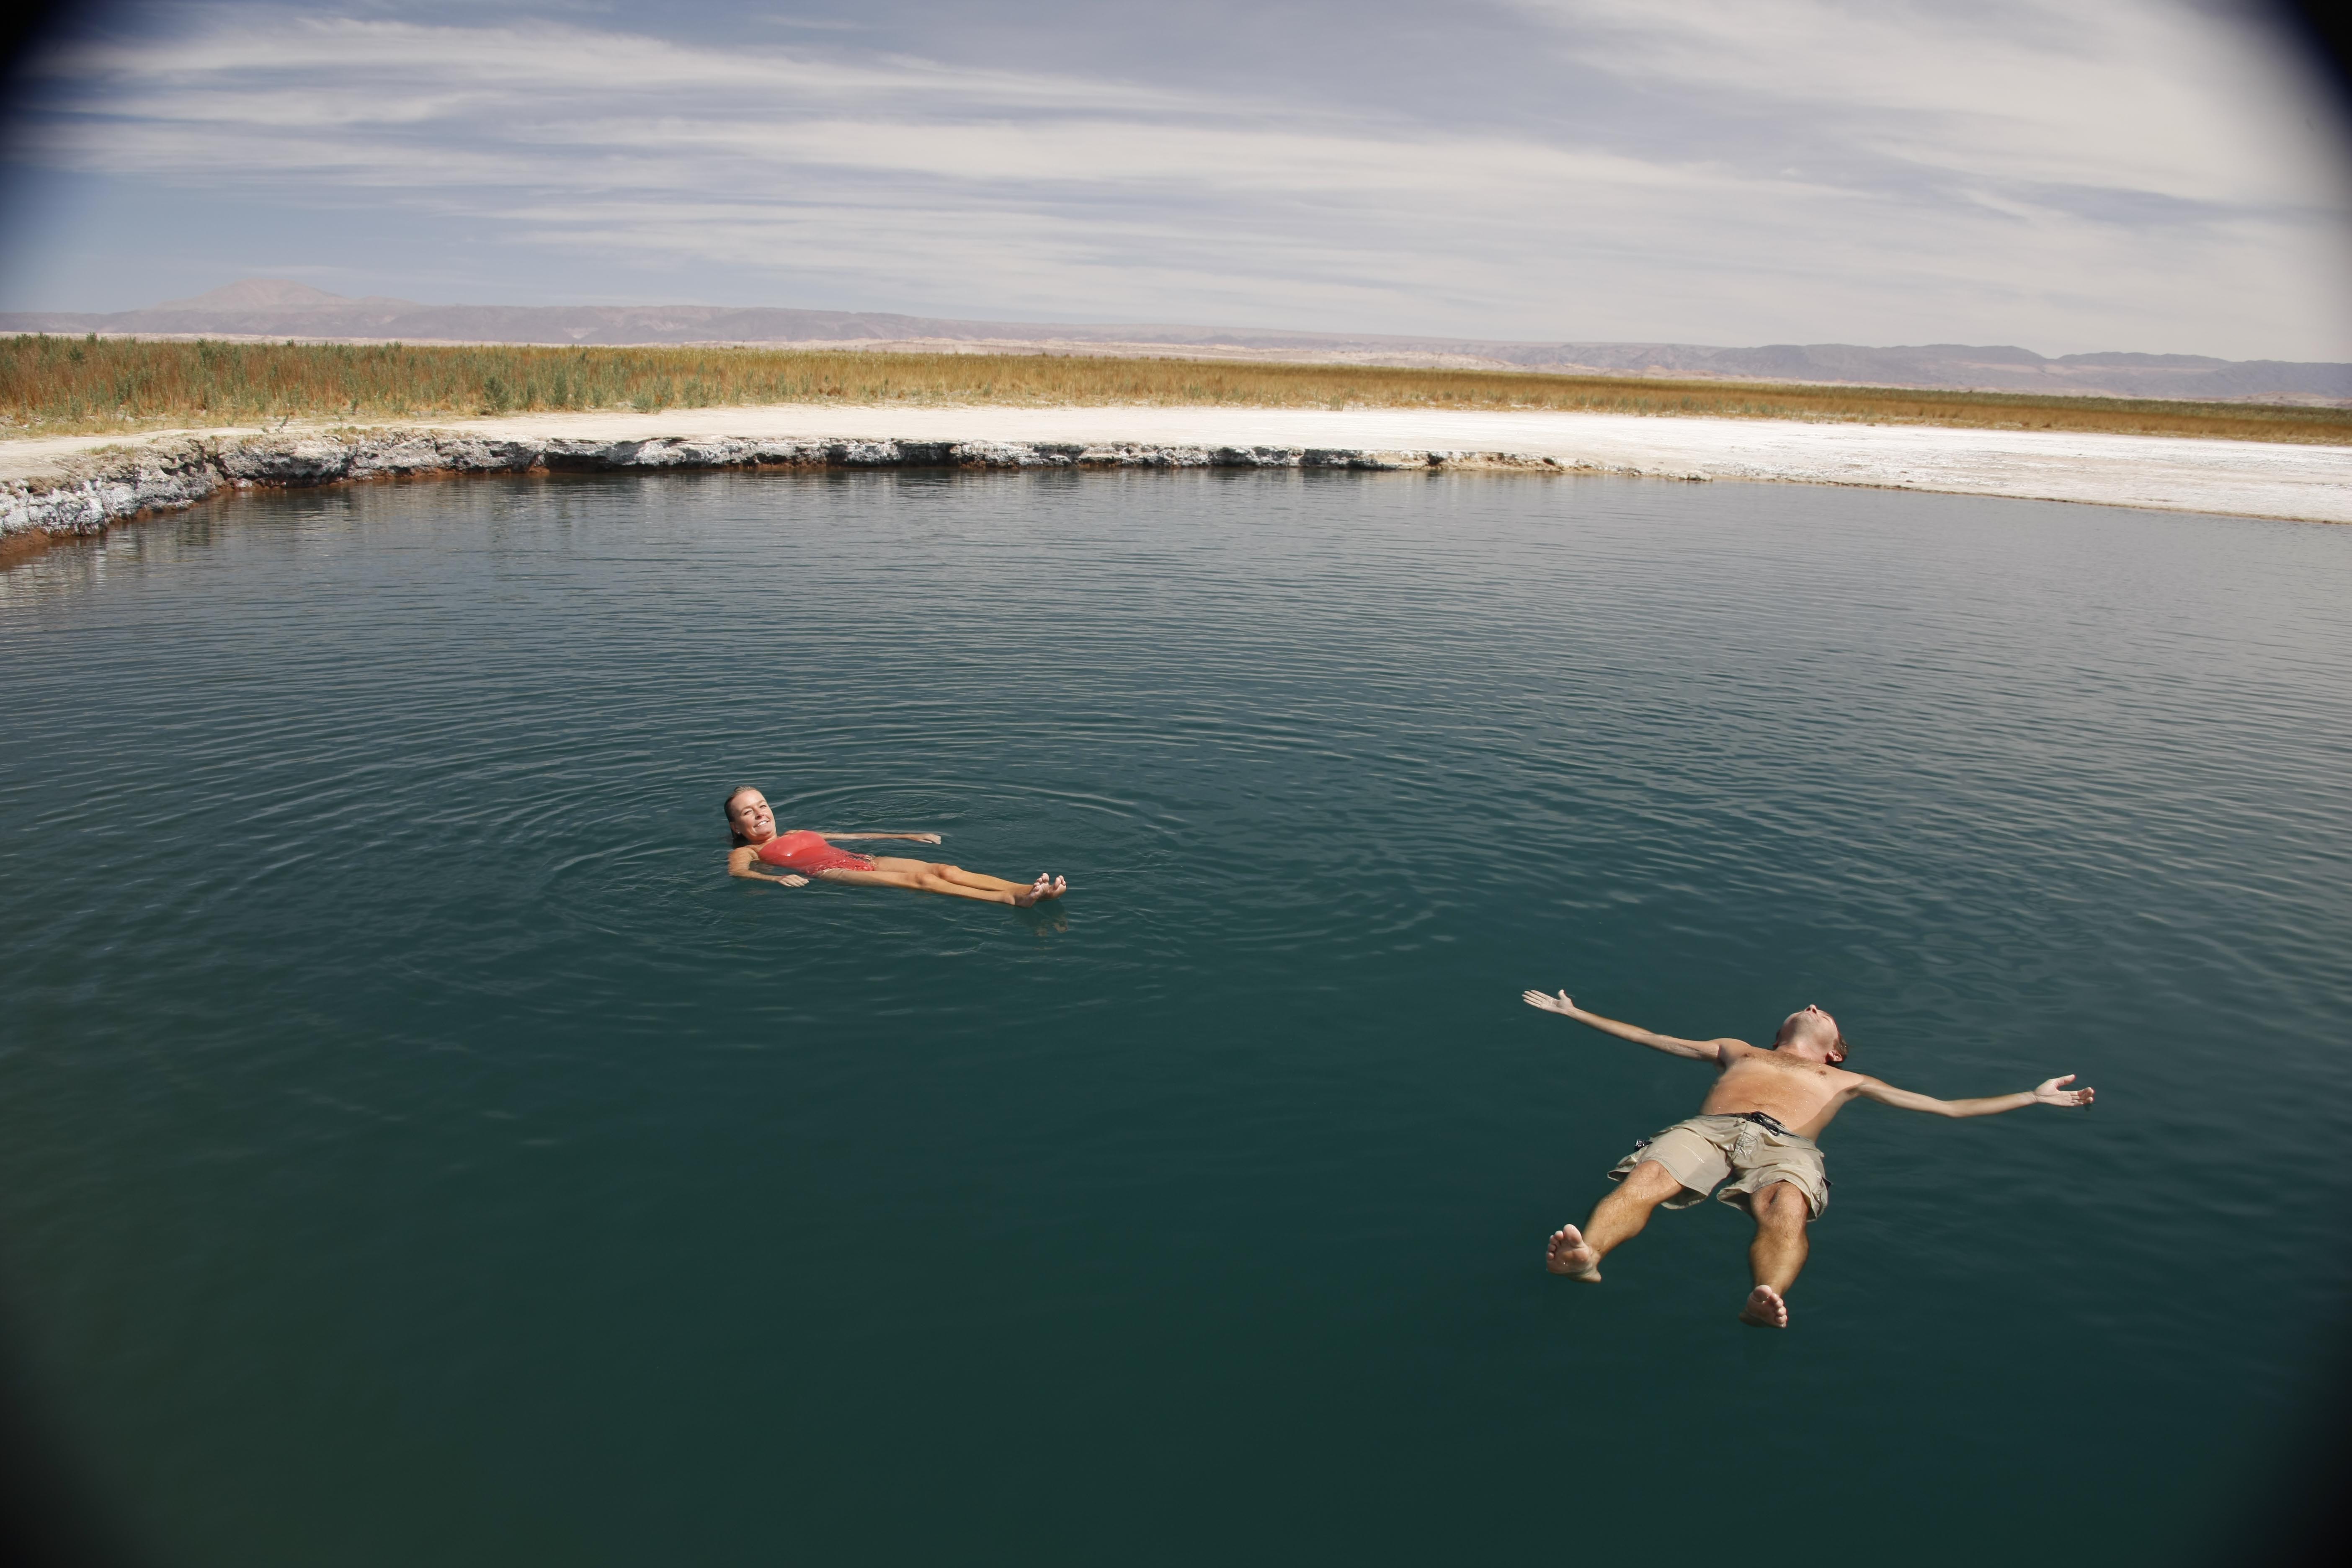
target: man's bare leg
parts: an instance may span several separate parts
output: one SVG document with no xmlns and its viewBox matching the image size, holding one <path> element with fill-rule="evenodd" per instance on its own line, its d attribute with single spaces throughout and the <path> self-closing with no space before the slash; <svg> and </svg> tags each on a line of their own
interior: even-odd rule
<svg viewBox="0 0 2352 1568">
<path fill-rule="evenodd" d="M 1806 1227 L 1810 1210 L 1802 1191 L 1786 1182 L 1775 1184 L 1752 1195 L 1749 1207 L 1758 1227 L 1748 1253 L 1754 1286 L 1739 1315 L 1742 1321 L 1757 1326 L 1787 1328 L 1790 1315 L 1784 1297 L 1805 1263 L 1810 1249 Z"/>
<path fill-rule="evenodd" d="M 1600 1282 L 1599 1263 L 1606 1254 L 1643 1230 L 1655 1206 L 1681 1192 L 1681 1184 L 1661 1163 L 1647 1160 L 1637 1165 L 1596 1205 L 1582 1231 L 1570 1224 L 1550 1236 L 1545 1267 L 1551 1272 L 1585 1282 Z"/>
</svg>

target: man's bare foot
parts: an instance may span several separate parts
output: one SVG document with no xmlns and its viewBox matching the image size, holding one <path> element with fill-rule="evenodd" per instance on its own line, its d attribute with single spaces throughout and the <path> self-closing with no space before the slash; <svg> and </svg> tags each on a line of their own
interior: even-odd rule
<svg viewBox="0 0 2352 1568">
<path fill-rule="evenodd" d="M 1570 1224 L 1549 1237 L 1545 1267 L 1552 1273 L 1586 1282 L 1600 1282 L 1602 1278 L 1598 1268 L 1599 1256 L 1584 1240 L 1579 1228 Z"/>
<path fill-rule="evenodd" d="M 1024 891 L 1013 894 L 1013 902 L 1020 907 L 1029 907 L 1043 900 L 1061 897 L 1067 890 L 1066 879 L 1049 876 L 1042 871 L 1031 887 Z"/>
<path fill-rule="evenodd" d="M 1777 1290 L 1767 1285 L 1758 1284 L 1752 1290 L 1739 1315 L 1740 1321 L 1755 1326 L 1787 1328 L 1789 1321 L 1789 1311 L 1785 1301 Z"/>
</svg>

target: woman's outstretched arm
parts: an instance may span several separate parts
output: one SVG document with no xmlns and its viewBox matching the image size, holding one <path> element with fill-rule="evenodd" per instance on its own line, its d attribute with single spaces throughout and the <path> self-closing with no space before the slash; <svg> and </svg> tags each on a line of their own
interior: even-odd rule
<svg viewBox="0 0 2352 1568">
<path fill-rule="evenodd" d="M 941 843 L 941 836 L 935 832 L 862 832 L 847 833 L 825 831 L 818 835 L 829 842 L 893 839 L 936 845 Z"/>
<path fill-rule="evenodd" d="M 734 848 L 729 857 L 728 867 L 731 876 L 747 879 L 766 880 L 790 887 L 806 887 L 809 879 L 796 874 L 775 875 L 758 868 L 757 847 L 744 844 Z"/>
</svg>

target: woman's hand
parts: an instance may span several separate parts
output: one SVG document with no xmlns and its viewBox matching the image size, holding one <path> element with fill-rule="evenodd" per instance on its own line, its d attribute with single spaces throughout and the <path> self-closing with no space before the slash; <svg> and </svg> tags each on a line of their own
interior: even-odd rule
<svg viewBox="0 0 2352 1568">
<path fill-rule="evenodd" d="M 1523 992 L 1523 1001 L 1532 1006 L 1573 1017 L 1578 1016 L 1578 1009 L 1563 988 L 1555 996 L 1540 991 L 1530 989 Z"/>
<path fill-rule="evenodd" d="M 810 879 L 797 874 L 787 874 L 768 879 L 783 886 L 796 888 L 807 886 Z"/>
<path fill-rule="evenodd" d="M 914 842 L 935 846 L 942 842 L 942 836 L 935 831 L 907 836 Z"/>
</svg>

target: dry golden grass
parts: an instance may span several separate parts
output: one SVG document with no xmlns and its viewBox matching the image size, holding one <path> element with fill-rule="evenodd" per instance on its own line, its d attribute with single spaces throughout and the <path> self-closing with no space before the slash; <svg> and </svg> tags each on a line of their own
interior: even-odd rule
<svg viewBox="0 0 2352 1568">
<path fill-rule="evenodd" d="M 2279 442 L 2352 444 L 2352 411 L 2343 408 L 1447 370 L 1005 354 L 915 354 L 746 348 L 429 346 L 172 342 L 27 335 L 0 340 L 0 434 L 23 436 L 246 424 L 281 419 L 408 419 L 565 410 L 656 409 L 785 403 L 1209 405 L 1577 410 L 2225 437 Z"/>
</svg>

